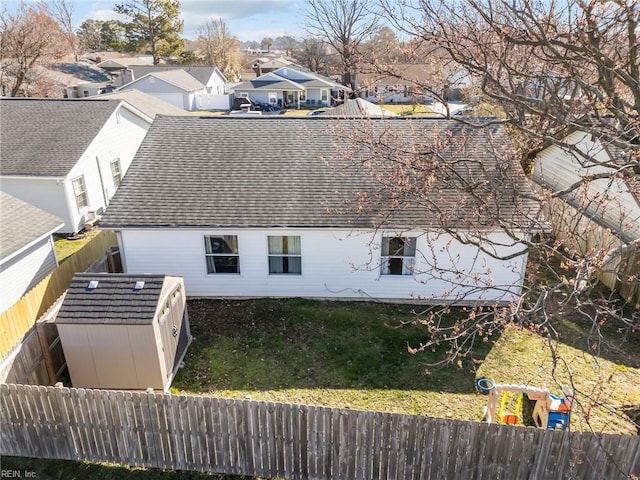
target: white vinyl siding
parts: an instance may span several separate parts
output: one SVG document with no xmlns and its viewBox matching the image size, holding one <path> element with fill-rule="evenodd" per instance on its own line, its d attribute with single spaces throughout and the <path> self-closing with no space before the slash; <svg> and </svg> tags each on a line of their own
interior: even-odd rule
<svg viewBox="0 0 640 480">
<path fill-rule="evenodd" d="M 5 311 L 22 297 L 26 293 L 57 267 L 57 263 L 53 247 L 53 243 L 49 235 L 31 246 L 26 250 L 0 265 L 0 313 Z"/>
<path fill-rule="evenodd" d="M 444 233 L 429 235 L 407 232 L 401 236 L 416 236 L 416 253 L 414 274 L 394 277 L 380 274 L 382 234 L 377 232 L 333 229 L 252 229 L 214 232 L 198 229 L 154 229 L 121 229 L 120 244 L 128 273 L 154 273 L 180 275 L 184 276 L 187 295 L 209 297 L 274 297 L 343 298 L 405 300 L 462 300 L 470 302 L 476 300 L 511 300 L 520 293 L 526 262 L 526 254 L 507 261 L 498 260 L 480 252 L 474 246 L 461 244 Z M 237 234 L 242 261 L 242 273 L 238 275 L 209 275 L 203 265 L 203 236 Z M 301 275 L 269 275 L 268 236 L 299 236 L 301 244 Z M 494 233 L 495 244 L 508 244 L 510 238 L 504 234 Z M 514 249 L 499 247 L 504 253 L 512 253 Z"/>
</svg>

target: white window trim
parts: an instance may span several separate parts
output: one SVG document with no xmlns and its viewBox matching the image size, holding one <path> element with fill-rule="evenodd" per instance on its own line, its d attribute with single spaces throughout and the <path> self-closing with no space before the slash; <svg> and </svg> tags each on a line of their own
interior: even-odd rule
<svg viewBox="0 0 640 480">
<path fill-rule="evenodd" d="M 417 237 L 413 236 L 389 235 L 383 235 L 381 245 L 380 275 L 386 277 L 410 277 L 414 275 Z M 389 241 L 395 238 L 400 238 L 404 241 L 409 240 L 413 240 L 414 244 L 413 247 L 413 255 L 383 255 L 383 245 L 385 238 Z M 402 274 L 394 274 L 389 272 L 388 262 L 392 259 L 402 259 Z"/>
<path fill-rule="evenodd" d="M 242 271 L 240 261 L 241 263 L 240 254 L 240 237 L 236 234 L 205 234 L 203 240 L 203 253 L 205 260 L 205 271 L 206 275 L 213 275 L 217 276 L 224 275 L 240 275 Z M 236 237 L 236 240 L 238 253 L 207 253 L 207 238 L 216 237 L 224 237 L 227 236 Z M 237 272 L 209 272 L 207 261 L 209 257 L 237 257 Z"/>
<path fill-rule="evenodd" d="M 281 235 L 267 235 L 266 241 L 267 255 L 267 272 L 269 276 L 302 276 L 303 272 L 302 259 L 302 235 L 295 235 L 283 234 Z M 300 254 L 271 254 L 269 250 L 269 237 L 296 237 L 300 238 Z M 300 272 L 271 272 L 270 270 L 269 259 L 273 257 L 286 258 L 300 258 Z"/>
<path fill-rule="evenodd" d="M 78 213 L 82 213 L 83 211 L 88 210 L 89 205 L 89 201 L 88 197 L 86 184 L 85 179 L 83 174 L 79 176 L 72 179 L 71 184 L 73 192 L 75 202 Z M 76 190 L 76 180 L 80 180 L 83 189 L 80 194 Z M 81 195 L 84 199 L 84 205 L 82 206 L 79 205 L 78 198 Z"/>
<path fill-rule="evenodd" d="M 122 181 L 123 178 L 121 165 L 120 158 L 116 158 L 116 159 L 110 161 L 110 169 L 114 190 L 118 190 L 117 189 Z M 114 164 L 117 165 L 118 177 L 118 181 L 116 185 L 116 179 L 115 181 L 116 176 L 113 169 Z"/>
</svg>

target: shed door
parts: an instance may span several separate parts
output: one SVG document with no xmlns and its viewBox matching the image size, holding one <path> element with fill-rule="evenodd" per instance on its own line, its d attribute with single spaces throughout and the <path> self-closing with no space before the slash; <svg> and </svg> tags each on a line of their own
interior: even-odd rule
<svg viewBox="0 0 640 480">
<path fill-rule="evenodd" d="M 174 321 L 171 305 L 169 299 L 163 308 L 163 312 L 159 322 L 160 331 L 162 336 L 163 354 L 167 378 L 169 377 L 173 370 L 174 361 L 177 349 L 178 339 L 180 331 L 180 325 Z"/>
</svg>

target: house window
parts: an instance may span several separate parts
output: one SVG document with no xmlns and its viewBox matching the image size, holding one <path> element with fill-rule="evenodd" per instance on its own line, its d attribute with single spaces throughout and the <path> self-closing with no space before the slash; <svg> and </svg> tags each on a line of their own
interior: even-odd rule
<svg viewBox="0 0 640 480">
<path fill-rule="evenodd" d="M 247 92 L 240 92 L 236 95 L 240 98 L 249 98 L 249 93 Z"/>
<path fill-rule="evenodd" d="M 72 184 L 77 207 L 78 211 L 80 211 L 84 208 L 88 207 L 88 203 L 85 183 L 83 175 L 72 180 Z"/>
<path fill-rule="evenodd" d="M 301 236 L 268 236 L 269 274 L 301 274 Z"/>
<path fill-rule="evenodd" d="M 324 103 L 325 102 L 328 100 L 328 91 L 326 89 L 322 89 L 321 92 L 321 99 Z"/>
<path fill-rule="evenodd" d="M 120 160 L 116 159 L 110 162 L 110 163 L 112 179 L 113 179 L 114 189 L 118 188 L 122 179 L 122 175 L 121 171 Z"/>
<path fill-rule="evenodd" d="M 300 101 L 306 101 L 306 89 L 305 91 L 301 91 L 299 95 L 300 95 L 299 97 Z"/>
<path fill-rule="evenodd" d="M 412 275 L 415 262 L 415 251 L 416 239 L 409 237 L 382 237 L 382 247 L 381 270 L 382 275 Z"/>
<path fill-rule="evenodd" d="M 268 95 L 270 104 L 277 104 L 277 93 L 273 92 L 269 92 Z"/>
<path fill-rule="evenodd" d="M 220 235 L 218 236 L 205 236 L 205 256 L 207 268 L 207 273 L 211 274 L 222 273 L 231 273 L 236 274 L 240 273 L 239 264 L 238 240 L 236 235 Z"/>
</svg>

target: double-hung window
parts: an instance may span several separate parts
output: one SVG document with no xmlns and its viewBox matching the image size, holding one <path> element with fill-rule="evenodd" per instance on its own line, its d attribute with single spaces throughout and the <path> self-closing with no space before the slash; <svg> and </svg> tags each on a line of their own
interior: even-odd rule
<svg viewBox="0 0 640 480">
<path fill-rule="evenodd" d="M 122 179 L 121 167 L 120 163 L 120 159 L 116 159 L 112 161 L 111 160 L 110 164 L 112 179 L 113 179 L 114 189 L 118 188 Z"/>
<path fill-rule="evenodd" d="M 76 203 L 77 208 L 79 212 L 84 208 L 88 207 L 88 202 L 85 183 L 83 174 L 82 175 L 72 180 L 72 184 Z"/>
<path fill-rule="evenodd" d="M 268 248 L 269 274 L 301 274 L 301 236 L 268 236 Z"/>
<path fill-rule="evenodd" d="M 382 237 L 382 246 L 381 271 L 382 275 L 412 275 L 415 263 L 415 255 L 416 237 Z"/>
<path fill-rule="evenodd" d="M 236 235 L 219 235 L 217 236 L 205 236 L 205 255 L 207 270 L 207 274 L 226 273 L 231 273 L 236 274 L 240 273 L 238 239 Z"/>
</svg>

